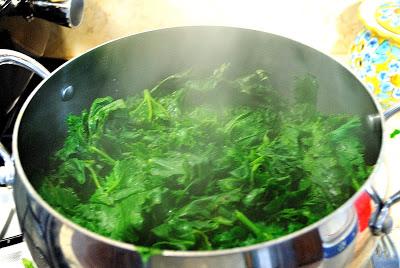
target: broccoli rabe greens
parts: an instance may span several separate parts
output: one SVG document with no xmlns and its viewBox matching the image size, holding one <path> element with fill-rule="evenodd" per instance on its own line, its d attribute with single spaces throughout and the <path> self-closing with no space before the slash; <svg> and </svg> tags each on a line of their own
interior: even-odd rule
<svg viewBox="0 0 400 268">
<path fill-rule="evenodd" d="M 239 247 L 273 239 L 291 233 L 317 221 L 344 203 L 363 183 L 371 170 L 364 161 L 364 147 L 360 139 L 363 129 L 359 117 L 345 114 L 324 115 L 316 110 L 317 82 L 311 75 L 296 79 L 293 105 L 280 98 L 266 71 L 260 70 L 240 76 L 228 75 L 229 65 L 224 64 L 207 77 L 200 77 L 189 71 L 169 76 L 151 89 L 141 90 L 138 94 L 122 99 L 107 97 L 96 99 L 89 109 L 67 118 L 68 134 L 63 147 L 54 155 L 53 166 L 40 188 L 40 193 L 47 202 L 72 221 L 92 231 L 111 238 L 138 245 L 140 249 L 207 250 Z"/>
</svg>

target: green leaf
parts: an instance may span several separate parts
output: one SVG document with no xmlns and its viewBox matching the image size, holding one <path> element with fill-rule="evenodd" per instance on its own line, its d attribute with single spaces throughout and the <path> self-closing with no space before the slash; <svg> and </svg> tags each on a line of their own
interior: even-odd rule
<svg viewBox="0 0 400 268">
<path fill-rule="evenodd" d="M 26 258 L 22 258 L 22 263 L 25 268 L 36 268 L 36 265 L 33 263 L 34 262 Z"/>
<path fill-rule="evenodd" d="M 307 104 L 311 105 L 309 106 L 311 107 L 315 107 L 317 102 L 318 86 L 319 88 L 318 83 L 315 77 L 309 74 L 305 76 L 300 78 L 296 78 L 295 89 L 295 99 L 296 103 Z"/>
<path fill-rule="evenodd" d="M 400 134 L 400 130 L 399 129 L 395 129 L 390 135 L 390 138 L 394 138 L 398 135 Z"/>
<path fill-rule="evenodd" d="M 80 202 L 80 201 L 76 193 L 72 188 L 61 185 L 56 185 L 46 180 L 45 181 L 42 186 L 43 190 L 41 192 L 42 197 L 48 202 L 60 210 L 64 213 L 73 213 L 76 207 Z"/>
<path fill-rule="evenodd" d="M 241 66 L 224 64 L 206 76 L 193 68 L 164 78 L 149 90 L 131 90 L 140 93 L 118 100 L 108 97 L 95 99 L 89 109 L 78 115 L 69 115 L 66 122 L 68 129 L 64 145 L 51 160 L 51 168 L 36 180 L 43 182 L 38 191 L 49 204 L 76 223 L 90 230 L 111 238 L 133 244 L 145 260 L 164 249 L 181 250 L 208 250 L 241 247 L 273 239 L 301 229 L 329 214 L 349 199 L 363 185 L 371 170 L 364 161 L 365 147 L 361 138 L 367 130 L 363 129 L 360 116 L 341 114 L 322 114 L 316 108 L 318 89 L 317 79 L 311 75 L 296 78 L 294 90 L 272 86 L 275 82 L 265 69 L 239 74 Z M 289 100 L 283 99 L 287 92 L 295 95 Z"/>
<path fill-rule="evenodd" d="M 138 252 L 140 255 L 143 263 L 146 265 L 152 256 L 160 255 L 162 254 L 162 250 L 152 247 L 136 246 L 135 244 L 134 249 L 134 250 Z"/>
<path fill-rule="evenodd" d="M 86 177 L 85 168 L 87 164 L 86 162 L 81 161 L 77 158 L 72 158 L 68 160 L 61 164 L 59 171 L 60 176 L 64 178 L 64 177 L 69 178 L 74 178 L 80 184 L 84 184 L 86 181 Z"/>
<path fill-rule="evenodd" d="M 88 127 L 89 135 L 90 139 L 94 141 L 94 140 L 98 139 L 99 132 L 100 132 L 104 129 L 104 125 L 107 119 L 111 113 L 117 111 L 117 110 L 126 108 L 126 105 L 123 99 L 115 100 L 115 101 L 110 97 L 106 97 L 104 98 L 99 98 L 94 101 L 89 111 L 88 118 Z"/>
<path fill-rule="evenodd" d="M 181 175 L 185 174 L 185 172 L 183 166 L 184 159 L 170 158 L 166 159 L 158 158 L 153 158 L 149 160 L 154 166 L 151 170 L 151 174 L 157 176 L 169 177 L 175 175 Z"/>
</svg>

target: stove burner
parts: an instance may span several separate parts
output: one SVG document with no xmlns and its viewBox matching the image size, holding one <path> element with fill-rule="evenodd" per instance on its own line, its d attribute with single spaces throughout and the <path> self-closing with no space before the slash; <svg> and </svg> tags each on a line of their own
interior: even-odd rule
<svg viewBox="0 0 400 268">
<path fill-rule="evenodd" d="M 1 208 L 0 215 L 0 249 L 6 247 L 20 243 L 24 240 L 20 229 L 18 225 L 12 193 L 12 189 L 8 187 L 2 187 L 0 190 L 0 204 Z"/>
<path fill-rule="evenodd" d="M 2 248 L 14 245 L 23 242 L 23 235 L 21 234 L 18 235 L 6 238 L 0 240 L 0 248 Z"/>
<path fill-rule="evenodd" d="M 377 247 L 372 257 L 371 258 L 371 263 L 373 267 L 392 268 L 396 268 L 400 267 L 400 263 L 398 253 L 396 249 L 395 245 L 392 240 L 389 236 L 383 236 L 378 243 Z"/>
</svg>

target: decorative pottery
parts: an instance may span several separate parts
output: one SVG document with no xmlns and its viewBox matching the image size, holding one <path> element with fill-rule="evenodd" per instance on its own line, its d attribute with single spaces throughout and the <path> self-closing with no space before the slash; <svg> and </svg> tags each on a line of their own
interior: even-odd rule
<svg viewBox="0 0 400 268">
<path fill-rule="evenodd" d="M 355 73 L 365 84 L 370 91 L 378 100 L 385 110 L 397 103 L 400 103 L 400 1 L 389 1 L 367 0 L 360 5 L 359 14 L 361 19 L 365 25 L 365 29 L 357 35 L 351 48 L 351 66 Z"/>
</svg>

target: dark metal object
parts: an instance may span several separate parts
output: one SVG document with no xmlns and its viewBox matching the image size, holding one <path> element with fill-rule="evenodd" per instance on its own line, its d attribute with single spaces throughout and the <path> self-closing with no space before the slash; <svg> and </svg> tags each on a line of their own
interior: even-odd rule
<svg viewBox="0 0 400 268">
<path fill-rule="evenodd" d="M 44 67 L 36 61 L 29 57 L 23 54 L 14 52 L 14 51 L 0 49 L 0 52 L 2 56 L 0 59 L 0 65 L 15 65 L 23 67 L 35 73 L 41 77 L 44 78 L 48 77 L 51 73 Z"/>
<path fill-rule="evenodd" d="M 367 229 L 362 232 L 356 226 L 355 202 L 367 188 L 385 185 L 387 178 L 378 177 L 373 173 L 363 187 L 338 210 L 316 223 L 280 239 L 245 247 L 224 250 L 204 251 L 163 251 L 162 255 L 153 257 L 147 265 L 143 264 L 134 246 L 102 237 L 76 225 L 58 213 L 39 196 L 34 187 L 41 184 L 41 176 L 35 176 L 40 169 L 46 169 L 47 158 L 61 145 L 66 134 L 64 119 L 70 113 L 78 113 L 89 106 L 95 98 L 107 95 L 117 98 L 133 94 L 152 85 L 166 76 L 192 67 L 207 73 L 226 61 L 231 63 L 233 72 L 240 73 L 252 71 L 260 68 L 265 69 L 271 74 L 272 82 L 283 98 L 291 98 L 292 94 L 288 89 L 295 78 L 311 72 L 321 85 L 318 94 L 318 107 L 321 112 L 356 114 L 365 118 L 377 114 L 384 119 L 372 97 L 359 81 L 345 68 L 330 58 L 310 48 L 285 38 L 261 32 L 235 28 L 203 26 L 174 28 L 144 33 L 120 39 L 101 46 L 67 63 L 42 82 L 26 101 L 18 116 L 13 133 L 13 148 L 16 177 L 14 188 L 17 211 L 23 233 L 34 258 L 40 267 L 63 267 L 67 266 L 100 267 L 199 267 L 293 267 L 318 263 L 324 266 L 343 267 L 351 261 L 355 243 L 373 236 Z M 369 130 L 365 139 L 371 164 L 380 159 L 382 139 L 382 120 Z M 60 90 L 72 85 L 75 90 L 73 98 L 66 102 L 60 98 Z M 329 226 L 341 227 L 334 232 L 329 232 Z"/>
<path fill-rule="evenodd" d="M 0 65 L 15 65 L 23 67 L 37 74 L 43 78 L 50 76 L 50 72 L 44 67 L 36 61 L 29 57 L 23 54 L 8 50 L 0 49 L 0 55 L 1 53 L 0 61 Z M 0 142 L 0 156 L 4 161 L 4 166 L 0 166 L 0 184 L 6 184 L 11 185 L 14 177 L 13 162 L 11 158 L 2 144 Z"/>
<path fill-rule="evenodd" d="M 393 221 L 390 215 L 389 216 L 390 208 L 391 206 L 399 201 L 400 201 L 400 191 L 393 195 L 387 200 L 383 202 L 384 201 L 380 201 L 377 206 L 376 210 L 370 220 L 369 226 L 375 235 L 381 235 L 390 233 L 392 229 L 393 225 Z"/>
<path fill-rule="evenodd" d="M 8 215 L 5 223 L 0 232 L 0 239 L 4 239 L 6 233 L 11 223 L 13 217 L 15 213 L 15 211 L 16 210 L 12 209 L 9 211 L 9 215 Z"/>
<path fill-rule="evenodd" d="M 0 8 L 4 9 L 5 8 L 11 3 L 11 0 L 0 0 Z"/>
<path fill-rule="evenodd" d="M 23 240 L 23 236 L 24 235 L 20 234 L 10 237 L 6 237 L 5 239 L 5 234 L 6 234 L 9 228 L 15 213 L 15 209 L 14 208 L 10 210 L 10 211 L 6 221 L 0 233 L 0 248 L 11 246 L 22 242 Z"/>
<path fill-rule="evenodd" d="M 15 236 L 3 239 L 0 240 L 0 249 L 6 247 L 14 245 L 22 242 L 23 240 L 23 235 L 21 234 Z"/>
<path fill-rule="evenodd" d="M 4 165 L 0 167 L 0 185 L 3 186 L 12 185 L 14 180 L 15 174 L 14 164 L 12 159 L 11 157 L 4 146 L 0 143 L 0 156 L 4 163 Z"/>
<path fill-rule="evenodd" d="M 14 27 L 0 24 L 0 49 L 13 49 L 27 53 L 11 37 L 7 31 L 11 30 L 13 34 L 23 32 L 29 37 L 29 42 L 34 42 L 37 49 L 35 56 L 42 55 L 49 38 L 48 29 L 45 30 L 46 34 L 33 33 L 27 25 L 34 17 L 41 18 L 60 25 L 68 27 L 75 27 L 81 22 L 83 13 L 84 0 L 0 0 L 0 17 L 13 16 L 21 16 L 27 18 L 27 20 L 21 20 L 19 27 Z M 32 75 L 30 71 L 12 66 L 0 67 L 0 135 L 9 128 L 12 123 L 15 114 L 13 109 L 18 101 L 24 93 Z"/>
<path fill-rule="evenodd" d="M 0 16 L 4 16 L 8 14 L 12 9 L 16 8 L 16 4 L 14 3 L 10 0 L 0 0 Z"/>
<path fill-rule="evenodd" d="M 400 262 L 397 250 L 390 236 L 385 235 L 382 238 L 378 243 L 377 247 L 374 253 L 371 258 L 371 262 L 373 267 L 376 268 L 399 268 L 400 266 Z"/>
<path fill-rule="evenodd" d="M 2 65 L 0 68 L 0 136 L 3 137 L 3 131 L 9 128 L 12 119 L 15 114 L 13 109 L 23 93 L 29 82 L 33 72 L 21 68 L 17 66 L 6 65 Z M 0 48 L 9 49 L 16 49 L 8 32 L 0 29 Z M 44 43 L 48 41 L 46 40 L 41 40 Z"/>
<path fill-rule="evenodd" d="M 83 14 L 84 0 L 21 0 L 19 1 L 7 1 L 0 6 L 0 16 L 8 15 L 9 16 L 23 16 L 29 19 L 36 17 L 64 26 L 69 27 L 75 27 L 79 25 L 82 19 Z"/>
<path fill-rule="evenodd" d="M 374 235 L 381 235 L 388 234 L 391 232 L 393 225 L 392 219 L 389 214 L 389 210 L 390 206 L 394 203 L 392 199 L 396 196 L 396 194 L 390 198 L 385 202 L 381 199 L 373 188 L 368 191 L 371 197 L 376 204 L 376 208 L 369 221 L 369 226 L 371 230 Z"/>
<path fill-rule="evenodd" d="M 63 101 L 67 101 L 71 100 L 74 94 L 74 90 L 73 86 L 67 86 L 66 88 L 62 89 L 61 94 L 61 98 Z"/>
<path fill-rule="evenodd" d="M 384 112 L 384 116 L 386 120 L 387 119 L 391 117 L 400 111 L 400 104 L 399 106 L 395 106 L 388 110 Z"/>
<path fill-rule="evenodd" d="M 83 11 L 83 0 L 31 0 L 26 2 L 29 4 L 31 15 L 29 16 L 41 18 L 60 25 L 68 27 L 75 27 L 79 25 L 82 19 Z"/>
<path fill-rule="evenodd" d="M 376 208 L 373 214 L 370 219 L 369 225 L 374 235 L 382 235 L 389 234 L 393 227 L 393 221 L 389 213 L 390 207 L 394 204 L 400 201 L 400 191 L 397 192 L 390 197 L 385 201 L 382 200 L 375 190 L 372 188 L 368 190 L 371 197 L 376 204 Z M 386 120 L 388 119 L 400 111 L 400 105 L 392 108 L 384 112 L 384 116 Z M 377 119 L 376 115 L 370 117 L 372 125 L 376 125 Z"/>
</svg>

